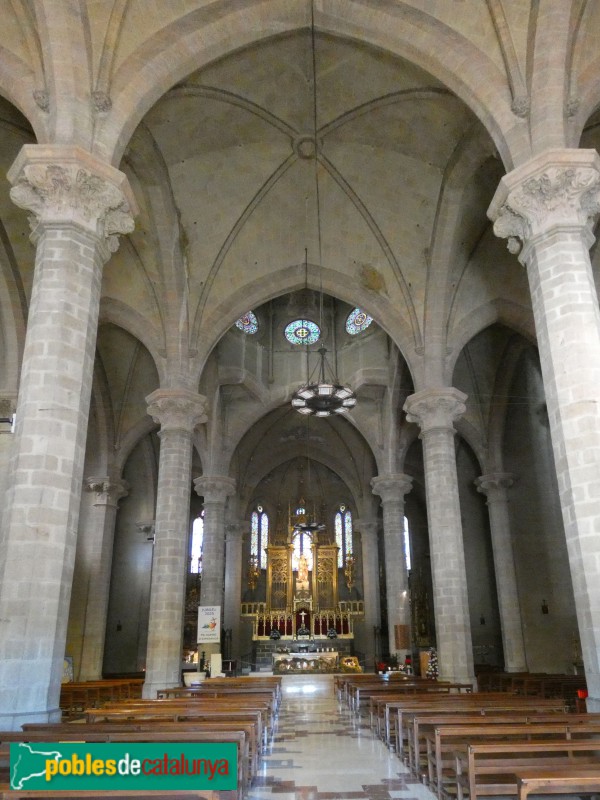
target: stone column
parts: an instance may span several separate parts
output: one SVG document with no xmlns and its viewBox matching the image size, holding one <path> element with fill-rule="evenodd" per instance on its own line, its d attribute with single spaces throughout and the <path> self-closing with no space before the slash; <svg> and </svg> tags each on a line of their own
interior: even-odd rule
<svg viewBox="0 0 600 800">
<path fill-rule="evenodd" d="M 365 634 L 365 652 L 366 668 L 369 670 L 373 668 L 375 661 L 375 628 L 379 626 L 381 622 L 379 592 L 379 567 L 377 533 L 378 526 L 375 520 L 360 519 L 355 522 L 354 528 L 361 533 L 361 550 L 364 604 L 365 614 L 364 618 Z"/>
<path fill-rule="evenodd" d="M 480 477 L 475 482 L 478 491 L 486 495 L 489 514 L 492 545 L 502 631 L 505 668 L 506 672 L 520 672 L 527 671 L 525 649 L 510 526 L 507 490 L 513 483 L 512 475 L 505 473 L 491 473 Z"/>
<path fill-rule="evenodd" d="M 221 606 L 221 619 L 223 624 L 223 595 L 225 560 L 225 508 L 227 497 L 234 494 L 236 486 L 234 479 L 224 476 L 202 476 L 194 480 L 194 486 L 198 495 L 203 497 L 204 517 L 203 553 L 201 587 L 201 606 Z M 212 653 L 220 653 L 220 643 L 199 645 L 199 650 L 204 650 L 208 660 Z"/>
<path fill-rule="evenodd" d="M 156 698 L 156 690 L 180 685 L 186 577 L 189 545 L 192 450 L 192 438 L 195 427 L 206 421 L 206 398 L 186 389 L 159 389 L 147 397 L 148 412 L 160 426 L 160 451 L 150 603 L 145 683 L 143 690 L 144 697 Z"/>
<path fill-rule="evenodd" d="M 232 658 L 239 659 L 240 655 L 239 647 L 240 629 L 240 610 L 242 583 L 242 556 L 243 534 L 249 531 L 248 522 L 237 522 L 226 524 L 225 562 L 226 566 L 224 584 L 224 598 L 223 627 L 231 630 L 232 652 Z"/>
<path fill-rule="evenodd" d="M 412 489 L 412 477 L 402 474 L 386 474 L 374 478 L 371 482 L 373 493 L 380 496 L 383 511 L 384 543 L 388 623 L 389 650 L 390 654 L 396 653 L 401 663 L 411 650 L 410 613 L 410 603 L 407 568 L 404 543 L 404 497 Z"/>
<path fill-rule="evenodd" d="M 37 247 L 16 417 L 15 437 L 0 548 L 0 729 L 18 728 L 25 722 L 59 720 L 59 698 L 76 543 L 103 265 L 117 246 L 117 234 L 132 231 L 135 203 L 124 174 L 77 147 L 53 145 L 25 145 L 8 173 L 13 203 L 32 212 L 33 240 Z"/>
<path fill-rule="evenodd" d="M 90 477 L 85 480 L 85 488 L 95 494 L 93 511 L 89 519 L 89 529 L 80 532 L 80 545 L 82 549 L 82 576 L 85 582 L 85 597 L 83 597 L 83 617 L 79 680 L 96 680 L 101 678 L 112 563 L 112 556 L 116 518 L 119 501 L 128 494 L 128 484 L 123 480 L 112 480 L 107 476 L 101 477 Z"/>
<path fill-rule="evenodd" d="M 589 696 L 588 711 L 600 711 L 600 492 L 600 314 L 588 250 L 593 241 L 591 226 L 600 209 L 600 158 L 594 150 L 548 150 L 505 176 L 502 180 L 488 212 L 497 235 L 509 238 L 509 249 L 515 254 L 524 243 L 518 258 L 527 269 L 547 404 L 554 455 Z"/>
<path fill-rule="evenodd" d="M 437 644 L 440 679 L 474 682 L 474 673 L 464 551 L 456 466 L 453 422 L 465 412 L 466 395 L 454 388 L 442 388 L 421 391 L 409 397 L 404 405 L 408 422 L 416 422 L 420 425 L 424 459 L 427 509 L 430 544 Z"/>
</svg>

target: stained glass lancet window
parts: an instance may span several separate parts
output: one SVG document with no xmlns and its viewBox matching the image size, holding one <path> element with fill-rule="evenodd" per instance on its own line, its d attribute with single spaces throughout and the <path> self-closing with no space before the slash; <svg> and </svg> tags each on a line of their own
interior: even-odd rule
<svg viewBox="0 0 600 800">
<path fill-rule="evenodd" d="M 204 520 L 203 517 L 204 512 L 193 521 L 190 552 L 190 572 L 195 574 L 202 573 L 202 559 L 203 531 Z"/>
<path fill-rule="evenodd" d="M 338 567 L 343 567 L 347 557 L 353 555 L 353 536 L 352 513 L 343 503 L 339 508 L 335 515 L 334 523 L 336 543 L 338 547 Z"/>
<path fill-rule="evenodd" d="M 313 566 L 313 552 L 311 547 L 312 541 L 312 537 L 310 533 L 306 531 L 299 531 L 294 535 L 293 546 L 292 566 L 294 570 L 297 569 L 299 559 L 301 555 L 304 555 L 307 561 L 308 570 L 312 572 Z"/>
<path fill-rule="evenodd" d="M 302 319 L 298 319 L 291 322 L 285 327 L 284 334 L 287 340 L 292 344 L 308 345 L 316 343 L 319 340 L 321 331 L 318 325 L 313 321 Z"/>
<path fill-rule="evenodd" d="M 409 526 L 408 521 L 406 516 L 404 516 L 403 524 L 404 544 L 404 551 L 407 571 L 411 571 L 411 560 L 410 539 Z"/>
<path fill-rule="evenodd" d="M 346 331 L 351 335 L 355 335 L 365 330 L 373 322 L 373 318 L 357 307 L 349 314 L 346 320 Z"/>
<path fill-rule="evenodd" d="M 269 542 L 269 521 L 268 516 L 261 505 L 257 505 L 251 516 L 251 556 L 256 558 L 256 562 L 261 569 L 267 569 L 267 553 L 266 549 Z"/>
<path fill-rule="evenodd" d="M 244 333 L 249 334 L 255 334 L 258 329 L 258 321 L 256 315 L 251 311 L 249 311 L 241 317 L 235 322 L 235 326 Z"/>
</svg>

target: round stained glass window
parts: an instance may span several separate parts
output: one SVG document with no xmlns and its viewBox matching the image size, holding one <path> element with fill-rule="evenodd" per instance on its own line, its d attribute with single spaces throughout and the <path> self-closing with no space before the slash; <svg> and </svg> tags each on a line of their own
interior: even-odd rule
<svg viewBox="0 0 600 800">
<path fill-rule="evenodd" d="M 364 311 L 360 308 L 356 308 L 349 313 L 346 322 L 346 329 L 351 336 L 354 336 L 369 327 L 369 326 L 373 321 L 373 317 L 371 317 Z"/>
<path fill-rule="evenodd" d="M 318 325 L 310 320 L 299 319 L 291 322 L 286 326 L 284 333 L 287 340 L 292 344 L 299 344 L 308 345 L 316 343 L 319 340 L 321 331 Z"/>
<path fill-rule="evenodd" d="M 357 307 L 348 316 L 346 322 L 346 331 L 351 335 L 356 335 L 364 330 L 373 322 L 373 318 Z"/>
<path fill-rule="evenodd" d="M 258 329 L 258 321 L 256 315 L 251 311 L 249 311 L 235 322 L 235 326 L 245 333 L 248 334 L 255 334 Z"/>
</svg>

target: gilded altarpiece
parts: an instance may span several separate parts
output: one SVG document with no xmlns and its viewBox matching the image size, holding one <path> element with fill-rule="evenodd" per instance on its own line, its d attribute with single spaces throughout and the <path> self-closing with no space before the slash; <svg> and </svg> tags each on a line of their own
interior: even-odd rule
<svg viewBox="0 0 600 800">
<path fill-rule="evenodd" d="M 308 637 L 312 639 L 331 639 L 333 635 L 342 638 L 353 638 L 353 619 L 364 617 L 364 605 L 362 600 L 339 601 L 338 583 L 340 571 L 338 567 L 338 545 L 329 541 L 320 543 L 318 531 L 299 531 L 291 527 L 285 541 L 274 542 L 267 547 L 266 594 L 265 599 L 251 602 L 242 602 L 242 616 L 253 618 L 253 639 L 279 639 Z M 306 538 L 298 541 L 300 535 Z"/>
<path fill-rule="evenodd" d="M 293 581 L 292 562 L 292 545 L 272 545 L 267 548 L 267 609 L 274 611 L 284 611 L 290 608 L 292 604 Z"/>
<path fill-rule="evenodd" d="M 338 549 L 337 545 L 322 545 L 315 548 L 316 575 L 313 576 L 313 596 L 316 607 L 323 609 L 335 609 L 338 603 L 338 571 L 337 567 Z"/>
</svg>

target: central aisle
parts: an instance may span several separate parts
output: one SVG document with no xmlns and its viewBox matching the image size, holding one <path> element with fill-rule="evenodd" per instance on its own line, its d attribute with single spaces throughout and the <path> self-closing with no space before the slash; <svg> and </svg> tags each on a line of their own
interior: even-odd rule
<svg viewBox="0 0 600 800">
<path fill-rule="evenodd" d="M 435 800 L 434 795 L 420 783 L 411 777 L 396 755 L 390 754 L 382 742 L 374 738 L 364 717 L 358 717 L 337 702 L 333 686 L 333 677 L 329 675 L 314 676 L 284 676 L 283 681 L 283 696 L 277 730 L 269 746 L 261 771 L 249 794 L 251 800 L 384 800 L 399 798 L 406 800 Z"/>
</svg>

